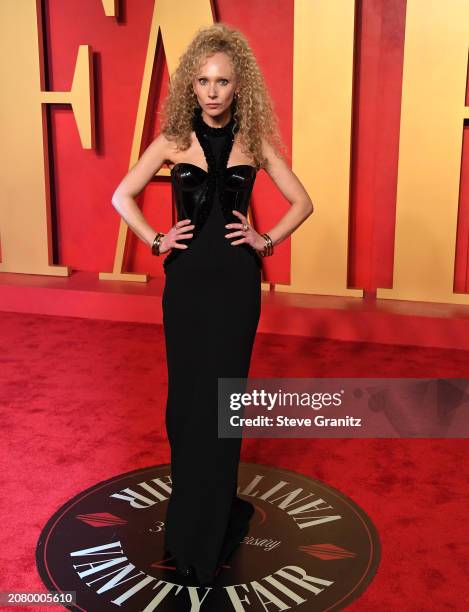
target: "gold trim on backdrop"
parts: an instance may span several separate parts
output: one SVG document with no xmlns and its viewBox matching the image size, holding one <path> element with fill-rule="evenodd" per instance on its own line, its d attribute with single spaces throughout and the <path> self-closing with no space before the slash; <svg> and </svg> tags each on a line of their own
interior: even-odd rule
<svg viewBox="0 0 469 612">
<path fill-rule="evenodd" d="M 469 115 L 469 108 L 464 106 L 468 68 L 469 18 L 469 1 L 442 2 L 438 0 L 413 0 L 407 3 L 399 149 L 397 199 L 394 254 L 393 289 L 383 288 L 377 290 L 377 298 L 461 304 L 469 304 L 469 294 L 453 293 L 454 280 L 464 121 Z"/>
<path fill-rule="evenodd" d="M 292 158 L 294 171 L 304 185 L 314 204 L 314 213 L 291 235 L 291 285 L 274 284 L 276 291 L 280 292 L 363 297 L 363 289 L 347 289 L 349 197 L 350 169 L 352 93 L 354 39 L 354 0 L 296 0 L 294 7 L 293 129 Z"/>
<path fill-rule="evenodd" d="M 118 17 L 119 15 L 119 0 L 102 0 L 102 3 L 104 11 L 106 16 L 114 17 Z"/>
<path fill-rule="evenodd" d="M 40 102 L 44 104 L 61 103 L 67 103 L 71 104 L 77 126 L 82 147 L 86 149 L 95 148 L 94 96 L 92 50 L 88 45 L 80 45 L 78 50 L 71 90 L 70 92 L 44 91 L 40 92 Z"/>
</svg>

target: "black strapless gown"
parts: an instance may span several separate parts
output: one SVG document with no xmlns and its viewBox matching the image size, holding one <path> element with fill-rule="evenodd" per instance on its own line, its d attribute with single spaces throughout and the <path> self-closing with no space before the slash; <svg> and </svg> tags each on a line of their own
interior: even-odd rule
<svg viewBox="0 0 469 612">
<path fill-rule="evenodd" d="M 166 411 L 166 428 L 171 451 L 172 492 L 168 504 L 165 525 L 165 549 L 180 569 L 191 568 L 198 584 L 209 584 L 216 576 L 220 565 L 229 558 L 246 534 L 254 508 L 249 502 L 237 496 L 237 483 L 241 438 L 218 438 L 218 377 L 247 377 L 261 308 L 261 259 L 248 244 L 231 246 L 234 238 L 224 238 L 231 230 L 224 227 L 226 223 L 239 221 L 231 210 L 236 209 L 246 214 L 257 170 L 249 165 L 225 167 L 232 145 L 232 137 L 226 128 L 211 128 L 205 125 L 197 135 L 205 151 L 209 172 L 190 163 L 179 163 L 172 168 L 171 179 L 179 220 L 189 217 L 196 226 L 193 239 L 180 241 L 188 246 L 186 250 L 173 249 L 164 261 L 165 281 L 162 303 L 168 373 L 168 393 Z M 222 183 L 216 178 L 223 175 Z"/>
</svg>

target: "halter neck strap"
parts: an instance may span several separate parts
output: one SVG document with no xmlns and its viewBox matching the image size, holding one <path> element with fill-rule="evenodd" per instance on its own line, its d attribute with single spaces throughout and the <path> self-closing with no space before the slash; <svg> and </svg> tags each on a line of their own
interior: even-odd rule
<svg viewBox="0 0 469 612">
<path fill-rule="evenodd" d="M 207 137 L 214 137 L 233 136 L 237 130 L 235 128 L 235 122 L 233 113 L 227 124 L 221 127 L 213 127 L 206 123 L 202 116 L 202 109 L 199 107 L 195 107 L 193 122 L 194 131 L 197 131 Z"/>
</svg>

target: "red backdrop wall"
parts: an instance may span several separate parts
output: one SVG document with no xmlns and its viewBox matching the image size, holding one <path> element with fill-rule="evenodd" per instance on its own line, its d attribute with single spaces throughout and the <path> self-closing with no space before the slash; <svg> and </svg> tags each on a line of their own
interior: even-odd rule
<svg viewBox="0 0 469 612">
<path fill-rule="evenodd" d="M 53 178 L 57 216 L 56 254 L 54 263 L 66 263 L 77 270 L 111 271 L 120 218 L 111 205 L 111 194 L 129 168 L 129 159 L 154 0 L 122 1 L 119 19 L 106 17 L 99 0 L 46 0 L 44 6 L 48 75 L 46 86 L 50 90 L 69 90 L 78 44 L 91 44 L 94 54 L 97 114 L 97 150 L 83 150 L 69 105 L 50 105 Z M 393 247 L 400 111 L 406 4 L 405 0 L 371 0 L 356 3 L 356 21 L 349 259 L 349 286 L 371 290 L 392 285 Z M 240 28 L 249 39 L 265 77 L 280 119 L 281 133 L 291 153 L 294 0 L 218 0 L 213 3 L 215 19 Z M 287 209 L 288 205 L 265 173 L 260 172 L 253 193 L 253 208 L 260 231 L 267 231 Z M 171 224 L 171 192 L 168 178 L 158 178 L 150 183 L 138 201 L 145 215 L 154 229 L 165 231 Z M 157 110 L 166 93 L 169 76 L 162 44 L 155 71 L 153 92 L 144 143 L 144 149 L 159 131 Z M 163 275 L 161 260 L 151 256 L 150 250 L 129 231 L 125 270 Z M 268 281 L 288 283 L 290 262 L 289 240 L 278 247 L 276 260 L 265 262 Z M 468 290 L 466 251 L 460 242 L 456 275 L 456 290 Z M 469 234 L 469 215 L 461 208 L 460 234 Z M 462 200 L 467 201 L 467 179 L 462 178 Z"/>
</svg>

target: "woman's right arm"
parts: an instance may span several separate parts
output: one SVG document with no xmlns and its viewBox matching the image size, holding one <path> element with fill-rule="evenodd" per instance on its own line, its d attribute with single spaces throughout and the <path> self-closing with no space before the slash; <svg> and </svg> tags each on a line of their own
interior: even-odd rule
<svg viewBox="0 0 469 612">
<path fill-rule="evenodd" d="M 167 159 L 170 143 L 164 135 L 160 134 L 151 143 L 120 183 L 112 195 L 112 204 L 134 233 L 149 246 L 152 245 L 157 232 L 147 222 L 136 202 L 135 198 L 149 182 Z M 173 227 L 163 238 L 160 248 L 161 254 L 174 247 L 184 249 L 188 246 L 176 243 L 176 239 L 187 238 L 193 236 L 184 232 L 194 227 L 185 220 L 178 223 L 179 228 Z"/>
</svg>

